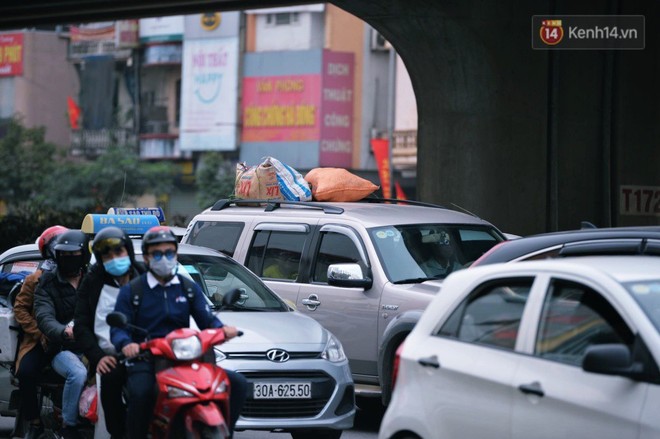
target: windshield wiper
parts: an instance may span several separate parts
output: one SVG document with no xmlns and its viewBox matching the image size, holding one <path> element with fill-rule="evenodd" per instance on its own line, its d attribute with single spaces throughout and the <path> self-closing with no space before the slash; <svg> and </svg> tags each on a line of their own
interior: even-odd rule
<svg viewBox="0 0 660 439">
<path fill-rule="evenodd" d="M 415 283 L 419 283 L 424 282 L 430 280 L 438 279 L 440 277 L 419 277 L 415 278 L 412 278 L 400 280 L 393 282 L 393 284 L 398 284 Z"/>
<path fill-rule="evenodd" d="M 224 311 L 236 311 L 259 312 L 263 312 L 272 311 L 272 309 L 268 308 L 261 308 L 247 307 L 237 306 L 239 305 L 226 306 L 216 305 L 213 310 Z"/>
</svg>

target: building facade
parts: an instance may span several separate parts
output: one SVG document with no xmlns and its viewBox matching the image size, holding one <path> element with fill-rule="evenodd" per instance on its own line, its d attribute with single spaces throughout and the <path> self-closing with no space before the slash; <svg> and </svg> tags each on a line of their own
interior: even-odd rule
<svg viewBox="0 0 660 439">
<path fill-rule="evenodd" d="M 162 17 L 68 26 L 47 34 L 28 32 L 6 34 L 7 46 L 21 47 L 22 61 L 0 63 L 0 118 L 22 113 L 30 125 L 46 125 L 49 138 L 61 145 L 70 145 L 71 155 L 92 160 L 114 143 L 133 147 L 143 160 L 169 160 L 179 165 L 178 189 L 160 201 L 168 214 L 189 218 L 205 206 L 198 206 L 195 200 L 194 175 L 206 152 L 220 152 L 230 162 L 260 163 L 265 156 L 273 156 L 304 173 L 314 167 L 342 167 L 385 187 L 390 176 L 414 193 L 416 145 L 416 108 L 409 77 L 388 43 L 366 23 L 331 4 L 316 4 L 255 10 Z M 49 88 L 45 100 L 28 94 L 42 91 L 22 84 L 51 81 L 54 71 L 61 86 Z M 374 138 L 393 144 L 385 158 L 375 157 Z M 67 103 L 81 115 L 75 122 L 67 119 Z M 48 65 L 48 75 L 41 67 Z"/>
</svg>

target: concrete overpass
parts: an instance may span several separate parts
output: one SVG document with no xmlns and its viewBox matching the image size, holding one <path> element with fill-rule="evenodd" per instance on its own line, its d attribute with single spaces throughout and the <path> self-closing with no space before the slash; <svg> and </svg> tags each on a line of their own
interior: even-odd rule
<svg viewBox="0 0 660 439">
<path fill-rule="evenodd" d="M 660 223 L 660 147 L 660 98 L 659 3 L 653 0 L 620 0 L 581 2 L 554 0 L 332 0 L 334 4 L 371 24 L 393 44 L 410 73 L 418 104 L 418 199 L 447 205 L 454 203 L 497 224 L 506 231 L 523 234 L 578 227 L 583 219 L 599 226 L 650 224 Z M 232 10 L 306 3 L 313 1 L 245 0 L 160 0 L 154 3 L 141 0 L 27 1 L 5 0 L 0 6 L 0 28 L 13 29 L 44 23 L 83 22 L 122 18 Z M 645 50 L 579 50 L 571 51 L 531 50 L 531 16 L 599 14 L 645 15 Z"/>
</svg>

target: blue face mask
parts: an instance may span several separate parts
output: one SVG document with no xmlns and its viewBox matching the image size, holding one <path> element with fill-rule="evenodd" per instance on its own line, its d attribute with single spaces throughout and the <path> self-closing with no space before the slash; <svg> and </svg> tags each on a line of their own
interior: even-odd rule
<svg viewBox="0 0 660 439">
<path fill-rule="evenodd" d="M 103 263 L 104 268 L 110 275 L 115 276 L 122 276 L 127 272 L 131 265 L 130 256 L 125 256 L 112 259 Z"/>
</svg>

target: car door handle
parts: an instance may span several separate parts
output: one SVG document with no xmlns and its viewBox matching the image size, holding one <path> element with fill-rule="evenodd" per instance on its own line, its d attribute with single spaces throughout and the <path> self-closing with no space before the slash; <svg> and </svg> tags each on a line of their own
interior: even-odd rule
<svg viewBox="0 0 660 439">
<path fill-rule="evenodd" d="M 528 394 L 532 394 L 537 396 L 542 397 L 544 396 L 544 392 L 540 383 L 536 381 L 535 382 L 528 384 L 522 384 L 518 386 L 518 389 L 523 393 Z"/>
<path fill-rule="evenodd" d="M 431 367 L 436 369 L 440 368 L 440 364 L 436 355 L 434 355 L 430 357 L 422 358 L 418 359 L 418 363 L 423 366 L 426 367 Z"/>
<path fill-rule="evenodd" d="M 321 303 L 318 299 L 318 295 L 314 294 L 310 294 L 307 298 L 301 300 L 301 303 L 306 306 L 309 311 L 315 311 L 317 308 Z"/>
</svg>

